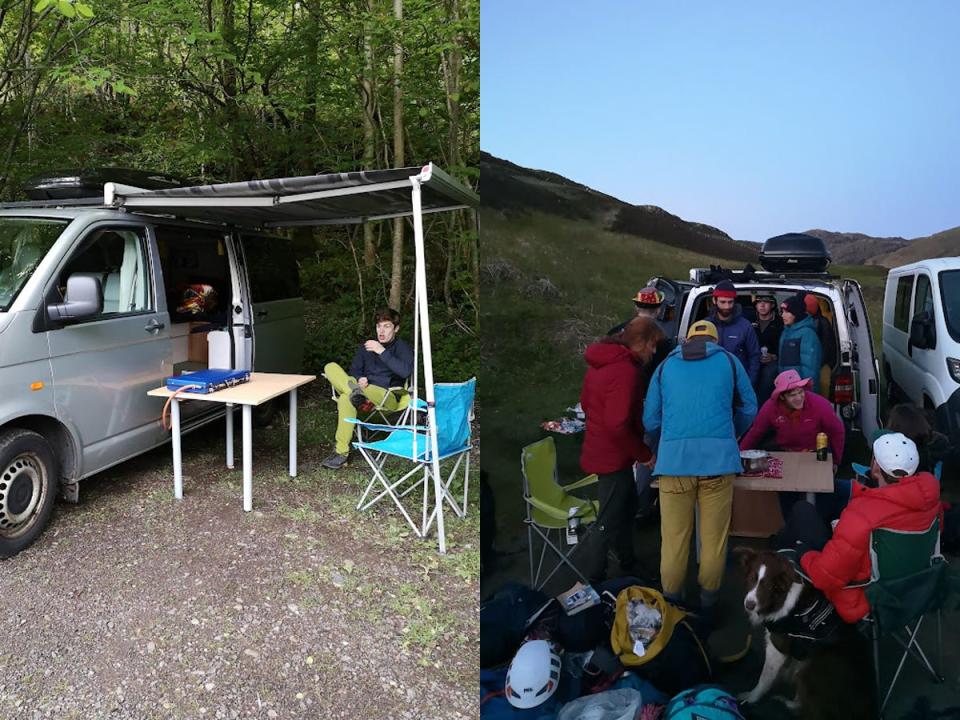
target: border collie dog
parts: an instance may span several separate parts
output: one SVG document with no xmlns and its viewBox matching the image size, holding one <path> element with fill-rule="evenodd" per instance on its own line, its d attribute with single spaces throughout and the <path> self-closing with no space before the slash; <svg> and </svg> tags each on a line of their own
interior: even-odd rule
<svg viewBox="0 0 960 720">
<path fill-rule="evenodd" d="M 755 704 L 768 693 L 778 679 L 795 684 L 796 694 L 792 701 L 781 698 L 788 708 L 804 718 L 856 720 L 877 717 L 873 681 L 873 671 L 867 643 L 854 626 L 843 622 L 827 599 L 804 577 L 784 554 L 739 547 L 734 552 L 739 555 L 746 577 L 747 590 L 743 605 L 751 623 L 765 629 L 765 654 L 763 667 L 755 688 L 738 696 L 742 703 Z"/>
</svg>

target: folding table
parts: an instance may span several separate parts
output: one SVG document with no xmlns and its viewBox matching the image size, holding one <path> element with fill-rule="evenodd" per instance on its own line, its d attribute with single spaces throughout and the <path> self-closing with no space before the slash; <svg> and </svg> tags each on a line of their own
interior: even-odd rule
<svg viewBox="0 0 960 720">
<path fill-rule="evenodd" d="M 252 373 L 250 381 L 233 387 L 207 394 L 193 393 L 186 391 L 175 395 L 164 387 L 151 390 L 147 394 L 154 397 L 171 398 L 171 414 L 174 478 L 174 497 L 179 500 L 183 497 L 181 455 L 180 402 L 190 400 L 220 403 L 227 405 L 226 422 L 226 463 L 228 468 L 233 468 L 233 406 L 242 405 L 243 511 L 252 511 L 252 408 L 284 394 L 289 394 L 289 475 L 294 478 L 297 473 L 297 388 L 315 380 L 317 376 L 268 373 Z"/>
</svg>

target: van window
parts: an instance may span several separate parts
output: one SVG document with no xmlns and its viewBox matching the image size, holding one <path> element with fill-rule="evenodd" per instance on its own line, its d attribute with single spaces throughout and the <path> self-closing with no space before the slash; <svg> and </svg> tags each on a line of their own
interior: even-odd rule
<svg viewBox="0 0 960 720">
<path fill-rule="evenodd" d="M 223 232 L 172 225 L 155 227 L 168 309 L 172 323 L 205 322 L 223 326 L 228 324 L 229 310 L 232 297 L 232 287 L 229 261 Z"/>
<path fill-rule="evenodd" d="M 893 322 L 894 327 L 904 332 L 909 332 L 909 327 L 910 299 L 914 276 L 908 275 L 900 278 L 897 285 Z"/>
<path fill-rule="evenodd" d="M 65 220 L 54 220 L 35 218 L 8 217 L 0 219 L 0 311 L 7 311 L 40 262 L 69 223 Z"/>
<path fill-rule="evenodd" d="M 914 306 L 914 316 L 922 312 L 928 313 L 930 318 L 933 318 L 933 300 L 931 284 L 928 275 L 920 274 L 917 279 Z"/>
<path fill-rule="evenodd" d="M 146 257 L 143 230 L 136 228 L 125 227 L 121 228 L 97 228 L 86 238 L 59 274 L 57 284 L 61 299 L 65 297 L 68 277 L 76 273 L 89 274 L 99 279 L 104 297 L 103 316 L 153 311 L 153 305 L 150 284 L 150 272 Z"/>
<path fill-rule="evenodd" d="M 946 325 L 951 336 L 955 341 L 960 342 L 960 270 L 943 271 L 939 275 L 940 292 Z"/>
<path fill-rule="evenodd" d="M 242 240 L 251 287 L 252 299 L 256 303 L 300 297 L 301 293 L 299 282 L 298 267 L 290 242 L 284 239 L 258 236 L 243 236 Z"/>
</svg>

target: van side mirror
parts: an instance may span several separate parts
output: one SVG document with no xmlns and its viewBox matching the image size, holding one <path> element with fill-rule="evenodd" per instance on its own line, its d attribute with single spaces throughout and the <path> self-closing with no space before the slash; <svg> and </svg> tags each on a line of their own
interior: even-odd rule
<svg viewBox="0 0 960 720">
<path fill-rule="evenodd" d="M 910 344 L 919 349 L 933 349 L 935 346 L 935 338 L 933 321 L 929 312 L 923 311 L 916 314 L 911 322 L 909 336 Z"/>
<path fill-rule="evenodd" d="M 74 273 L 68 277 L 65 303 L 47 304 L 47 315 L 54 322 L 67 323 L 95 316 L 102 312 L 104 298 L 100 278 L 92 273 Z"/>
</svg>

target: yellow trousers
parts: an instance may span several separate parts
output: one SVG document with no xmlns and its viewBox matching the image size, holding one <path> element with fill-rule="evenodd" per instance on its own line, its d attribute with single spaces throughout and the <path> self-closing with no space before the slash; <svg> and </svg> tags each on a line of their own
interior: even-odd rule
<svg viewBox="0 0 960 720">
<path fill-rule="evenodd" d="M 699 505 L 700 519 L 700 561 L 698 579 L 701 590 L 714 591 L 719 589 L 723 578 L 731 516 L 734 474 L 710 477 L 682 476 L 659 476 L 659 492 L 661 519 L 661 582 L 665 593 L 674 596 L 681 594 L 687 572 L 690 544 L 695 528 L 695 510 Z"/>
<path fill-rule="evenodd" d="M 324 369 L 324 373 L 337 393 L 338 423 L 335 438 L 335 452 L 339 454 L 348 454 L 355 426 L 346 420 L 357 417 L 357 410 L 350 400 L 351 389 L 348 382 L 356 382 L 356 378 L 349 376 L 337 363 L 328 363 Z M 386 411 L 396 411 L 399 406 L 399 400 L 394 393 L 385 388 L 373 385 L 368 385 L 361 390 L 365 397 Z"/>
</svg>

